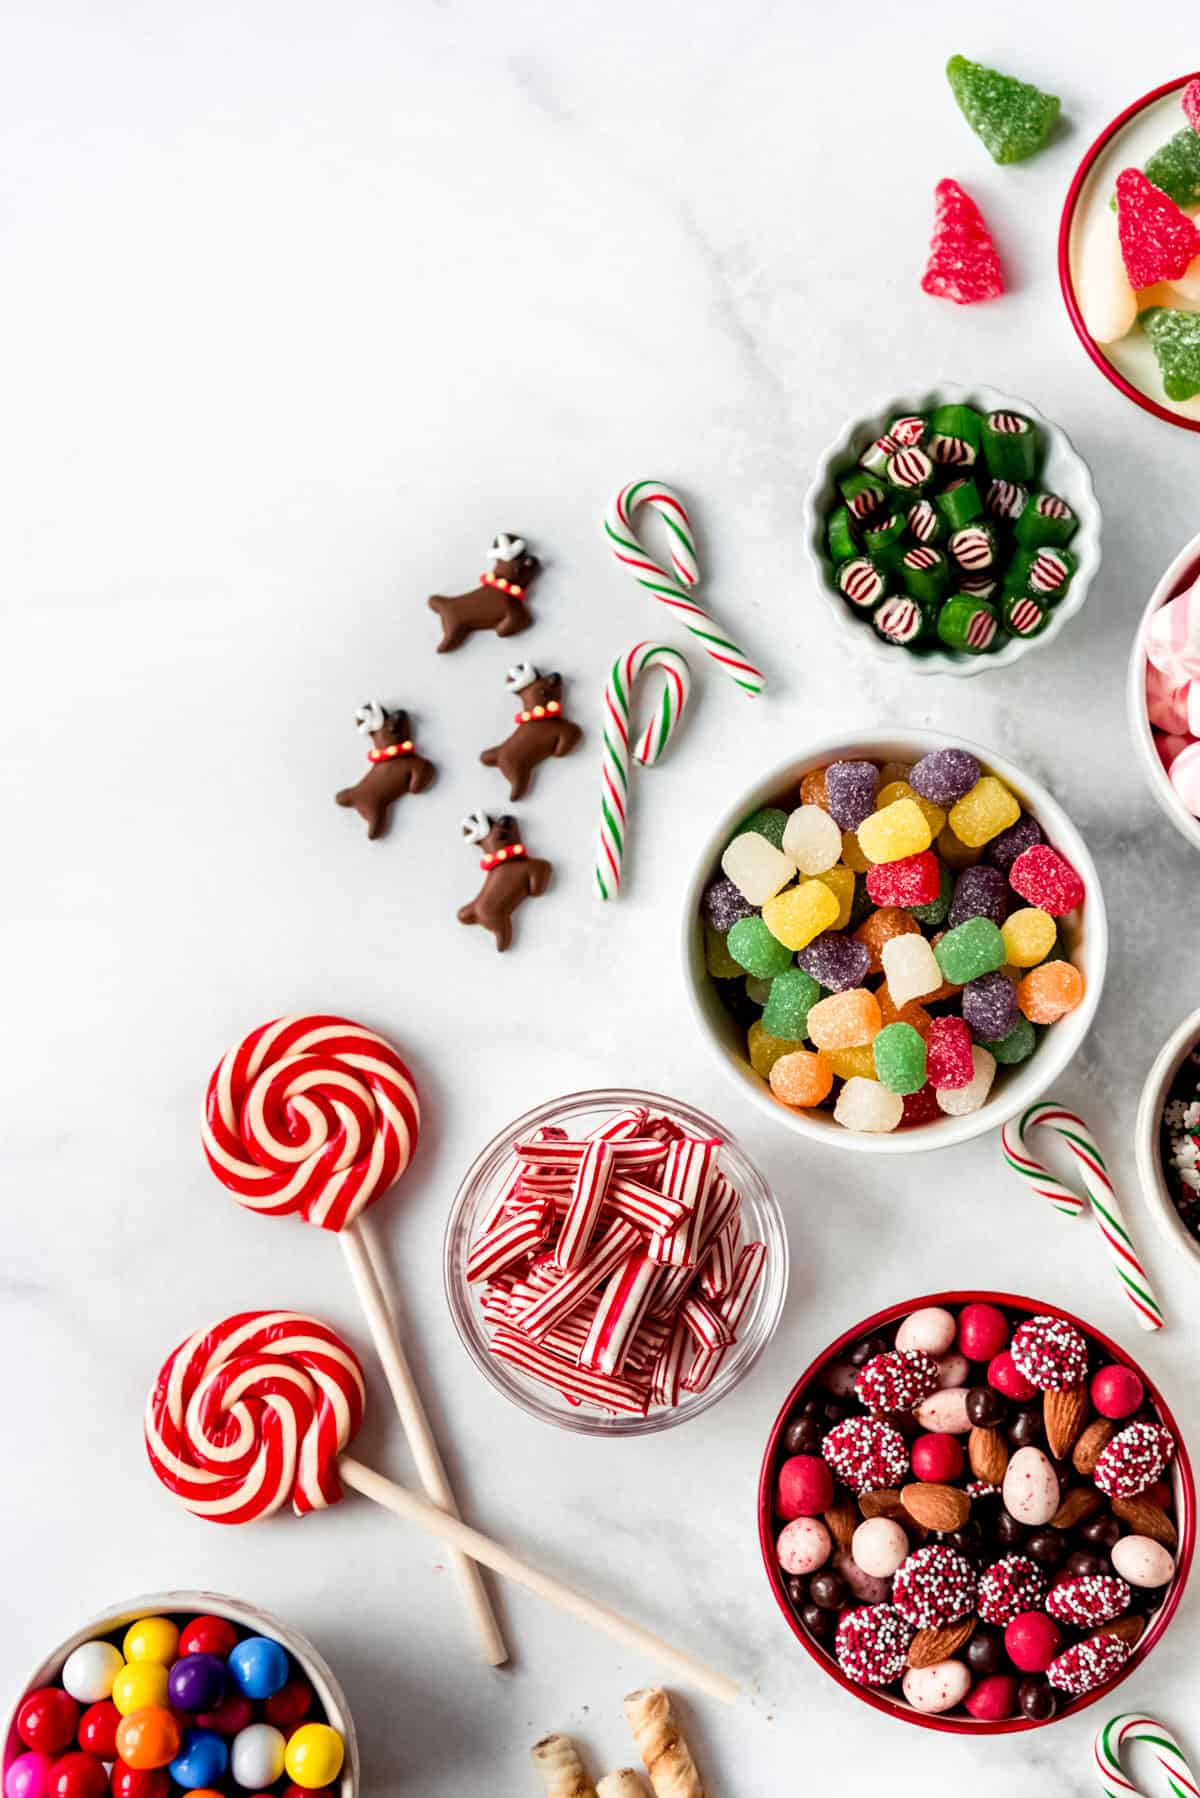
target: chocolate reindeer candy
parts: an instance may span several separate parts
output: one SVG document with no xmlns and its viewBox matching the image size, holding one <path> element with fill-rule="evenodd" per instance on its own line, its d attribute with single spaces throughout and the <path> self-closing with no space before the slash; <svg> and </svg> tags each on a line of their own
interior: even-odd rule
<svg viewBox="0 0 1200 1798">
<path fill-rule="evenodd" d="M 489 569 L 480 575 L 477 588 L 457 596 L 432 595 L 427 604 L 441 618 L 443 633 L 437 653 L 455 651 L 473 631 L 494 630 L 499 637 L 509 637 L 527 629 L 532 621 L 523 597 L 542 567 L 536 557 L 528 553 L 525 539 L 502 532 L 494 540 L 487 557 Z"/>
<path fill-rule="evenodd" d="M 493 933 L 498 951 L 504 952 L 512 943 L 512 914 L 525 899 L 546 892 L 552 870 L 549 861 L 530 857 L 521 838 L 517 819 L 507 814 L 494 821 L 483 811 L 475 811 L 464 819 L 461 827 L 464 840 L 480 847 L 484 882 L 476 898 L 456 913 L 460 924 L 479 925 Z"/>
<path fill-rule="evenodd" d="M 515 715 L 515 729 L 505 741 L 480 753 L 482 765 L 498 768 L 510 784 L 510 799 L 515 801 L 523 797 L 529 789 L 534 769 L 544 759 L 568 755 L 582 739 L 582 730 L 562 714 L 562 676 L 556 672 L 543 675 L 532 664 L 522 663 L 509 670 L 505 680 L 509 691 L 519 697 L 521 708 Z"/>
<path fill-rule="evenodd" d="M 372 700 L 359 707 L 355 715 L 356 728 L 371 739 L 372 746 L 368 753 L 369 770 L 355 785 L 341 790 L 334 796 L 338 806 L 355 809 L 367 824 L 367 838 L 373 840 L 387 831 L 390 806 L 405 795 L 424 791 L 434 781 L 436 770 L 432 763 L 415 752 L 408 713 L 401 709 L 389 711 L 378 701 Z"/>
</svg>

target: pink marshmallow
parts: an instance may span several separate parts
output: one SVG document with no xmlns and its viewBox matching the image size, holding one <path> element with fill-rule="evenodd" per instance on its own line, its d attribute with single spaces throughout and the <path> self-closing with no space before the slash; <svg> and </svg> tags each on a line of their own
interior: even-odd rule
<svg viewBox="0 0 1200 1798">
<path fill-rule="evenodd" d="M 1200 742 L 1192 742 L 1173 759 L 1168 769 L 1169 778 L 1174 789 L 1185 807 L 1193 816 L 1200 817 Z"/>
<path fill-rule="evenodd" d="M 1173 685 L 1170 677 L 1148 662 L 1146 668 L 1146 680 L 1145 685 L 1147 710 L 1151 723 L 1158 728 L 1170 734 L 1187 734 L 1191 684 Z M 1200 684 L 1197 685 L 1196 709 L 1200 712 Z"/>
<path fill-rule="evenodd" d="M 1165 771 L 1169 771 L 1172 763 L 1189 745 L 1194 739 L 1184 735 L 1165 734 L 1155 729 L 1153 736 L 1156 750 Z"/>
<path fill-rule="evenodd" d="M 1169 601 L 1152 615 L 1145 628 L 1145 643 L 1148 660 L 1176 686 L 1200 677 L 1200 577 L 1192 586 Z"/>
</svg>

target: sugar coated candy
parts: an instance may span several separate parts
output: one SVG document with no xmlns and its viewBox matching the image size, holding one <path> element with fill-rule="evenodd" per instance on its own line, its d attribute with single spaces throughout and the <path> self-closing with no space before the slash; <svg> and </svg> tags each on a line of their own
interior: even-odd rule
<svg viewBox="0 0 1200 1798">
<path fill-rule="evenodd" d="M 895 936 L 920 934 L 920 926 L 907 909 L 892 907 L 881 907 L 870 914 L 854 933 L 856 939 L 867 947 L 870 957 L 869 972 L 876 973 L 883 971 L 882 951 L 885 944 Z"/>
<path fill-rule="evenodd" d="M 1006 955 L 1003 938 L 999 927 L 989 919 L 975 917 L 947 932 L 935 946 L 935 956 L 945 978 L 957 985 L 962 985 L 1001 968 L 1004 964 Z"/>
<path fill-rule="evenodd" d="M 880 1083 L 893 1092 L 903 1095 L 917 1092 L 926 1083 L 926 1048 L 924 1038 L 910 1025 L 899 1021 L 884 1026 L 874 1038 L 872 1046 L 876 1076 Z"/>
<path fill-rule="evenodd" d="M 841 858 L 842 838 L 841 829 L 828 811 L 815 805 L 803 805 L 789 815 L 783 832 L 781 848 L 803 875 L 818 875 L 833 867 Z"/>
<path fill-rule="evenodd" d="M 997 297 L 1004 292 L 1004 281 L 994 241 L 974 200 L 953 179 L 942 179 L 935 188 L 935 218 L 928 259 L 921 283 L 924 292 L 964 305 Z"/>
<path fill-rule="evenodd" d="M 1170 197 L 1178 206 L 1188 208 L 1200 207 L 1200 137 L 1190 124 L 1178 131 L 1147 160 L 1144 171 L 1150 182 Z"/>
<path fill-rule="evenodd" d="M 937 991 L 942 982 L 942 975 L 935 955 L 928 941 L 920 933 L 893 937 L 882 945 L 881 957 L 889 998 L 895 1007 L 902 1008 L 911 1000 L 925 997 Z"/>
<path fill-rule="evenodd" d="M 974 1076 L 971 1032 L 961 1017 L 947 1016 L 933 1019 L 926 1037 L 927 1073 L 930 1085 L 937 1090 L 954 1090 L 966 1087 Z"/>
<path fill-rule="evenodd" d="M 768 1000 L 773 982 L 772 978 L 747 975 L 744 982 L 744 988 L 748 998 L 758 1007 L 764 1007 Z"/>
<path fill-rule="evenodd" d="M 1042 961 L 1051 953 L 1057 938 L 1057 928 L 1054 918 L 1040 907 L 1031 906 L 1020 909 L 1010 914 L 1001 925 L 1008 965 L 1017 968 L 1030 968 Z"/>
<path fill-rule="evenodd" d="M 896 861 L 882 862 L 871 866 L 866 877 L 867 890 L 872 900 L 879 905 L 911 906 L 930 903 L 937 899 L 940 883 L 940 864 L 932 852 L 926 850 Z"/>
<path fill-rule="evenodd" d="M 754 1020 L 747 1033 L 747 1049 L 751 1067 L 763 1079 L 769 1078 L 772 1067 L 781 1056 L 803 1049 L 805 1045 L 803 1038 L 797 1039 L 782 1038 L 771 1035 L 764 1028 L 761 1020 Z"/>
<path fill-rule="evenodd" d="M 726 942 L 729 953 L 741 969 L 759 978 L 770 978 L 783 972 L 792 963 L 789 950 L 772 931 L 764 918 L 754 916 L 738 922 L 729 932 Z"/>
<path fill-rule="evenodd" d="M 1009 881 L 1013 889 L 1032 906 L 1037 906 L 1054 917 L 1064 916 L 1083 903 L 1085 896 L 1084 883 L 1075 870 L 1059 853 L 1046 844 L 1038 844 L 1030 847 L 1015 859 L 1009 871 Z"/>
<path fill-rule="evenodd" d="M 1190 126 L 1195 132 L 1200 133 L 1200 77 L 1194 77 L 1186 86 L 1181 97 L 1181 106 Z"/>
<path fill-rule="evenodd" d="M 873 763 L 865 761 L 839 761 L 829 765 L 825 772 L 825 783 L 829 811 L 842 830 L 856 830 L 875 809 L 875 798 L 878 787 L 878 770 Z"/>
<path fill-rule="evenodd" d="M 956 871 L 978 862 L 983 856 L 982 846 L 967 845 L 960 840 L 949 823 L 938 836 L 936 847 L 938 855 L 948 867 Z"/>
<path fill-rule="evenodd" d="M 719 980 L 740 978 L 744 971 L 741 965 L 729 953 L 726 934 L 720 932 L 706 923 L 704 933 L 706 970 L 712 978 Z"/>
<path fill-rule="evenodd" d="M 839 864 L 824 871 L 819 877 L 820 881 L 832 892 L 838 904 L 839 909 L 831 928 L 840 931 L 849 925 L 856 894 L 856 883 L 853 871 Z"/>
<path fill-rule="evenodd" d="M 904 1105 L 902 1096 L 885 1087 L 877 1080 L 855 1076 L 846 1080 L 835 1105 L 834 1117 L 844 1128 L 861 1133 L 881 1134 L 894 1130 L 903 1119 Z"/>
<path fill-rule="evenodd" d="M 952 901 L 955 883 L 954 875 L 944 861 L 939 860 L 939 881 L 937 896 L 930 903 L 910 906 L 911 915 L 921 924 L 927 924 L 933 927 L 940 925 L 947 919 Z"/>
<path fill-rule="evenodd" d="M 754 833 L 763 836 L 777 848 L 781 847 L 788 816 L 786 812 L 779 807 L 765 806 L 757 809 L 744 820 L 734 834 Z"/>
<path fill-rule="evenodd" d="M 861 986 L 869 970 L 871 957 L 867 947 L 855 939 L 834 931 L 825 931 L 798 953 L 799 967 L 829 992 L 839 992 Z"/>
<path fill-rule="evenodd" d="M 1015 859 L 1026 849 L 1044 840 L 1040 824 L 1029 814 L 1022 814 L 1015 822 L 988 841 L 983 858 L 990 864 L 1007 873 Z"/>
<path fill-rule="evenodd" d="M 961 870 L 956 881 L 953 901 L 948 915 L 948 924 L 953 928 L 973 917 L 986 917 L 1001 925 L 1007 910 L 1008 896 L 1008 884 L 1003 873 L 997 868 L 982 863 Z"/>
<path fill-rule="evenodd" d="M 998 165 L 1010 164 L 1033 156 L 1047 144 L 1060 114 L 1059 98 L 1017 79 L 955 54 L 947 63 L 946 72 L 953 95 L 966 121 Z"/>
<path fill-rule="evenodd" d="M 972 1047 L 973 1072 L 971 1080 L 965 1086 L 949 1089 L 939 1089 L 937 1093 L 939 1108 L 948 1115 L 956 1116 L 966 1115 L 979 1109 L 987 1099 L 995 1076 L 996 1062 L 992 1055 L 978 1044 Z"/>
<path fill-rule="evenodd" d="M 928 820 L 914 800 L 900 799 L 863 819 L 857 827 L 858 839 L 865 855 L 874 863 L 889 863 L 913 856 L 930 847 L 932 835 Z"/>
<path fill-rule="evenodd" d="M 761 1022 L 763 1029 L 776 1038 L 791 1038 L 802 1042 L 806 1036 L 808 1013 L 822 994 L 818 982 L 800 968 L 790 968 L 772 979 L 770 995 L 764 1006 Z"/>
<path fill-rule="evenodd" d="M 909 1023 L 923 1036 L 927 1035 L 932 1020 L 928 1012 L 917 1000 L 909 1000 L 901 1006 L 896 1005 L 886 979 L 876 990 L 876 997 L 880 1007 L 881 1017 L 884 1024 L 899 1021 Z"/>
<path fill-rule="evenodd" d="M 872 1047 L 870 1043 L 828 1052 L 828 1058 L 837 1078 L 845 1080 L 857 1077 L 874 1080 L 875 1073 Z"/>
<path fill-rule="evenodd" d="M 829 887 L 816 878 L 803 881 L 763 904 L 762 920 L 772 935 L 790 951 L 801 950 L 816 937 L 832 926 L 839 913 L 839 901 Z M 778 967 L 770 972 L 781 972 Z"/>
<path fill-rule="evenodd" d="M 811 770 L 803 776 L 800 785 L 800 800 L 803 805 L 815 805 L 825 810 L 829 809 L 825 767 Z"/>
<path fill-rule="evenodd" d="M 1008 1035 L 1001 1040 L 985 1042 L 982 1046 L 987 1048 L 999 1065 L 1016 1065 L 1030 1057 L 1037 1045 L 1037 1035 L 1033 1024 L 1023 1015 L 1018 1017 L 1016 1025 Z"/>
<path fill-rule="evenodd" d="M 830 995 L 811 1007 L 808 1018 L 808 1036 L 815 1047 L 830 1051 L 854 1047 L 871 1042 L 883 1024 L 877 999 L 869 990 L 860 987 Z"/>
<path fill-rule="evenodd" d="M 702 911 L 708 923 L 718 932 L 724 934 L 737 922 L 752 915 L 754 909 L 728 878 L 720 877 L 709 882 L 702 897 Z"/>
<path fill-rule="evenodd" d="M 1005 1038 L 1017 1024 L 1020 1014 L 1014 986 L 1003 972 L 995 971 L 978 977 L 965 985 L 961 995 L 962 1017 L 976 1041 L 984 1043 Z"/>
<path fill-rule="evenodd" d="M 1077 1007 L 1084 995 L 1085 985 L 1083 976 L 1072 963 L 1054 959 L 1030 970 L 1022 979 L 1017 990 L 1018 1005 L 1025 1017 L 1035 1024 L 1051 1024 Z"/>
<path fill-rule="evenodd" d="M 1153 307 L 1140 314 L 1139 322 L 1150 341 L 1163 376 L 1164 392 L 1171 400 L 1184 401 L 1200 395 L 1200 313 L 1157 307 Z"/>
<path fill-rule="evenodd" d="M 1116 186 L 1119 230 L 1122 254 L 1131 285 L 1138 290 L 1182 276 L 1200 251 L 1200 231 L 1178 205 L 1136 169 L 1126 169 L 1117 176 Z"/>
<path fill-rule="evenodd" d="M 758 832 L 744 831 L 734 837 L 725 849 L 721 863 L 722 871 L 753 908 L 761 906 L 794 879 L 795 871 L 792 863 L 779 848 Z"/>
<path fill-rule="evenodd" d="M 842 861 L 847 868 L 856 873 L 864 873 L 871 865 L 859 846 L 856 831 L 843 831 L 842 842 Z"/>
<path fill-rule="evenodd" d="M 834 1071 L 827 1057 L 820 1052 L 798 1050 L 784 1055 L 776 1060 L 770 1072 L 769 1082 L 773 1094 L 785 1104 L 802 1108 L 820 1105 L 832 1089 Z"/>
<path fill-rule="evenodd" d="M 981 847 L 1018 820 L 1021 806 L 1009 789 L 994 776 L 986 775 L 949 810 L 949 826 L 961 842 L 972 847 Z"/>
<path fill-rule="evenodd" d="M 929 752 L 914 765 L 909 776 L 910 783 L 917 794 L 943 808 L 948 808 L 972 789 L 980 779 L 982 771 L 976 758 L 968 751 L 952 747 Z"/>
</svg>

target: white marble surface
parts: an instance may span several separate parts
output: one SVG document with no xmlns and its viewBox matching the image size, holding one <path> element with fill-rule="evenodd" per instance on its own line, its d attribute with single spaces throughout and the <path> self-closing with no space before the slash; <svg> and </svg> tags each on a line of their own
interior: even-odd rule
<svg viewBox="0 0 1200 1798">
<path fill-rule="evenodd" d="M 879 1304 L 939 1285 L 997 1282 L 1073 1306 L 1141 1352 L 1199 1441 L 1193 1269 L 1172 1258 L 1134 1194 L 1130 1131 L 1141 1072 L 1200 987 L 1187 919 L 1198 864 L 1146 797 L 1126 740 L 1120 687 L 1133 621 L 1160 566 L 1197 527 L 1197 441 L 1134 411 L 1097 377 L 1073 338 L 1054 278 L 1058 208 L 1079 155 L 1115 110 L 1195 62 L 1193 9 L 1164 0 L 1138 24 L 1116 0 L 1013 4 L 981 14 L 943 1 L 837 9 L 725 4 L 267 4 L 242 8 L 57 0 L 0 19 L 5 428 L 0 438 L 6 674 L 8 1232 L 3 1267 L 5 1598 L 0 1689 L 12 1695 L 29 1665 L 92 1608 L 154 1586 L 207 1583 L 271 1605 L 313 1633 L 342 1675 L 357 1714 L 372 1793 L 532 1792 L 525 1747 L 550 1726 L 577 1732 L 597 1769 L 629 1760 L 620 1695 L 655 1671 L 517 1593 L 504 1596 L 516 1663 L 496 1674 L 475 1666 L 449 1577 L 425 1542 L 363 1503 L 238 1534 L 201 1525 L 168 1502 L 141 1458 L 139 1411 L 162 1354 L 201 1320 L 260 1303 L 312 1308 L 364 1343 L 337 1250 L 313 1232 L 260 1222 L 223 1199 L 199 1156 L 197 1114 L 206 1073 L 232 1036 L 282 1010 L 332 1007 L 379 1025 L 411 1054 L 426 1096 L 426 1136 L 405 1186 L 377 1212 L 465 1508 L 473 1518 L 744 1679 L 740 1707 L 691 1706 L 690 1724 L 713 1791 L 751 1798 L 812 1787 L 904 1793 L 969 1781 L 976 1798 L 1086 1791 L 1093 1714 L 1014 1741 L 941 1740 L 869 1713 L 816 1674 L 776 1615 L 759 1566 L 753 1496 L 763 1435 L 793 1375 L 834 1333 Z M 1115 956 L 1095 1030 L 1061 1088 L 1102 1130 L 1173 1318 L 1167 1334 L 1145 1343 L 1126 1316 L 1098 1246 L 1013 1184 L 993 1139 L 901 1166 L 797 1149 L 748 1109 L 686 1024 L 675 958 L 679 891 L 708 817 L 764 766 L 848 719 L 964 730 L 1049 780 L 1093 844 L 1111 908 Z M 713 1110 L 751 1145 L 787 1207 L 795 1274 L 780 1335 L 739 1398 L 686 1430 L 623 1446 L 548 1434 L 481 1383 L 456 1341 L 439 1288 L 442 1220 L 469 1157 L 505 1119 L 557 1091 L 614 1081 L 662 1086 Z M 1048 654 L 964 685 L 845 655 L 816 602 L 801 546 L 800 501 L 814 457 L 850 409 L 936 378 L 981 378 L 1029 397 L 1066 426 L 1092 464 L 1107 517 L 1104 565 L 1084 615 Z M 599 683 L 614 654 L 662 622 L 606 559 L 597 519 L 618 483 L 643 472 L 671 478 L 695 500 L 714 604 L 770 667 L 771 697 L 753 706 L 698 664 L 695 714 L 675 757 L 638 785 L 631 884 L 616 909 L 590 898 Z M 589 749 L 545 771 L 523 813 L 531 846 L 557 862 L 554 892 L 521 913 L 519 950 L 502 960 L 453 921 L 476 873 L 457 819 L 502 791 L 474 758 L 507 721 L 509 647 L 485 638 L 439 661 L 425 594 L 467 584 L 495 529 L 527 531 L 549 562 L 520 654 L 566 669 Z M 351 710 L 367 692 L 410 703 L 442 778 L 373 846 L 330 798 L 361 764 Z M 997 171 L 957 117 L 939 68 L 959 48 L 1059 90 L 1070 127 L 1037 162 Z M 934 181 L 960 177 L 994 220 L 1015 291 L 999 305 L 961 312 L 918 293 Z M 1124 1700 L 1162 1710 L 1200 1751 L 1193 1596 Z M 363 1457 L 404 1477 L 405 1450 L 377 1378 Z"/>
</svg>

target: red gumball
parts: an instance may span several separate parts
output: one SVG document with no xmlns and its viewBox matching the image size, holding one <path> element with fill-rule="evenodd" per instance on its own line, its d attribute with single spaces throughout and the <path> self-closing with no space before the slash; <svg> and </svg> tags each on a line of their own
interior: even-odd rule
<svg viewBox="0 0 1200 1798">
<path fill-rule="evenodd" d="M 55 1757 L 74 1745 L 80 1710 L 78 1702 L 60 1687 L 44 1687 L 31 1692 L 20 1705 L 16 1721 L 17 1732 L 25 1747 Z"/>
<path fill-rule="evenodd" d="M 964 1702 L 966 1710 L 979 1721 L 1001 1721 L 1012 1715 L 1016 1707 L 1017 1685 L 1016 1679 L 1008 1675 L 998 1674 L 981 1679 L 968 1694 Z"/>
<path fill-rule="evenodd" d="M 1092 1404 L 1101 1416 L 1116 1421 L 1129 1417 L 1139 1409 L 1144 1397 L 1144 1385 L 1137 1373 L 1131 1368 L 1118 1364 L 1109 1364 L 1099 1369 L 1092 1378 L 1090 1392 Z"/>
<path fill-rule="evenodd" d="M 214 1710 L 196 1715 L 195 1726 L 210 1729 L 224 1736 L 233 1737 L 254 1722 L 255 1710 L 253 1702 L 239 1692 L 234 1692 L 227 1697 Z"/>
<path fill-rule="evenodd" d="M 80 1748 L 97 1756 L 102 1760 L 112 1762 L 116 1757 L 116 1732 L 120 1719 L 120 1713 L 113 1702 L 109 1699 L 96 1702 L 85 1710 L 79 1722 L 77 1739 Z"/>
<path fill-rule="evenodd" d="M 78 1751 L 64 1755 L 53 1763 L 49 1774 L 48 1789 L 49 1798 L 108 1798 L 109 1780 L 103 1762 L 95 1755 Z"/>
<path fill-rule="evenodd" d="M 1052 1618 L 1040 1611 L 1026 1611 L 1017 1615 L 1006 1626 L 1004 1638 L 1005 1651 L 1012 1662 L 1020 1671 L 1027 1673 L 1040 1673 L 1045 1671 L 1062 1647 L 1062 1632 Z"/>
<path fill-rule="evenodd" d="M 263 1708 L 264 1719 L 286 1735 L 303 1721 L 311 1709 L 313 1698 L 312 1689 L 303 1675 L 295 1675 L 288 1679 L 281 1689 L 266 1699 Z"/>
<path fill-rule="evenodd" d="M 790 1457 L 780 1468 L 778 1479 L 778 1511 L 787 1522 L 803 1516 L 820 1516 L 832 1506 L 834 1494 L 833 1476 L 827 1463 L 819 1455 L 801 1454 Z"/>
<path fill-rule="evenodd" d="M 280 1794 L 280 1798 L 333 1798 L 333 1788 L 328 1787 L 317 1789 L 303 1788 L 290 1781 Z"/>
<path fill-rule="evenodd" d="M 1005 1314 L 995 1306 L 983 1303 L 974 1303 L 964 1307 L 959 1316 L 958 1329 L 958 1346 L 971 1362 L 989 1362 L 1005 1348 L 1009 1339 L 1009 1325 Z"/>
<path fill-rule="evenodd" d="M 209 1615 L 201 1615 L 192 1619 L 181 1632 L 177 1650 L 180 1656 L 202 1653 L 212 1654 L 222 1658 L 227 1657 L 240 1639 L 237 1627 L 227 1619 Z"/>
<path fill-rule="evenodd" d="M 919 1435 L 911 1444 L 910 1457 L 913 1474 L 920 1482 L 947 1483 L 958 1478 L 963 1473 L 965 1460 L 963 1448 L 958 1438 L 947 1433 Z"/>
<path fill-rule="evenodd" d="M 112 1769 L 110 1787 L 112 1798 L 167 1798 L 170 1787 L 170 1778 L 166 1769 L 134 1769 L 118 1759 Z"/>
<path fill-rule="evenodd" d="M 1027 1401 L 1036 1395 L 1037 1390 L 1016 1365 L 1010 1352 L 1005 1349 L 989 1362 L 987 1373 L 987 1383 L 1005 1396 L 1020 1402 Z"/>
</svg>

